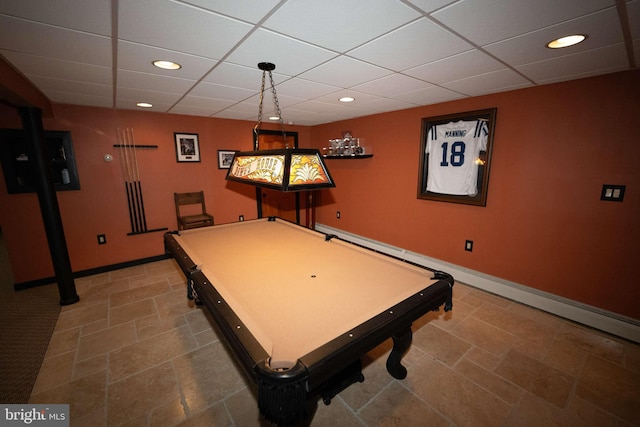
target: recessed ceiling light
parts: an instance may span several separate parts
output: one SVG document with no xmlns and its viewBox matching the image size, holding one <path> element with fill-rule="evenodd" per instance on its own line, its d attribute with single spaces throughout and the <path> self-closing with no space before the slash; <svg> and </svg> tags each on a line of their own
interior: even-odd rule
<svg viewBox="0 0 640 427">
<path fill-rule="evenodd" d="M 575 35 L 572 35 L 556 39 L 546 44 L 547 48 L 555 49 L 567 47 L 575 45 L 584 41 L 587 37 L 586 35 L 579 34 Z"/>
<path fill-rule="evenodd" d="M 150 103 L 144 102 L 140 102 L 136 104 L 138 107 L 145 108 L 151 108 L 153 105 Z"/>
<path fill-rule="evenodd" d="M 159 68 L 170 70 L 176 70 L 181 68 L 183 67 L 179 64 L 171 61 L 161 60 L 157 60 L 152 62 L 153 65 Z"/>
<path fill-rule="evenodd" d="M 271 116 L 270 115 L 269 120 L 273 121 L 277 121 L 281 118 L 277 116 Z"/>
<path fill-rule="evenodd" d="M 343 97 L 339 99 L 340 102 L 347 103 L 355 101 L 355 98 L 347 96 L 348 97 Z"/>
</svg>

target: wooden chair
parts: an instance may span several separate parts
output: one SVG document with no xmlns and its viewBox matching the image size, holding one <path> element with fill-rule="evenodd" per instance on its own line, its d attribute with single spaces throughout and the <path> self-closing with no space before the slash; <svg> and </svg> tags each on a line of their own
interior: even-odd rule
<svg viewBox="0 0 640 427">
<path fill-rule="evenodd" d="M 214 225 L 214 221 L 213 216 L 207 213 L 205 205 L 204 195 L 203 190 L 199 192 L 181 193 L 174 193 L 174 197 L 178 226 L 178 230 L 182 230 Z M 181 209 L 181 206 L 189 206 L 187 207 Z M 200 205 L 199 208 L 194 205 Z M 186 212 L 183 215 L 182 211 Z"/>
</svg>

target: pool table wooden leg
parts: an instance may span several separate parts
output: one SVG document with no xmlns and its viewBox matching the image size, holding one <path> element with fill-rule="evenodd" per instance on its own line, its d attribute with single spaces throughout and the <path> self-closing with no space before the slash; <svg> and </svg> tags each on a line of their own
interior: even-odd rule
<svg viewBox="0 0 640 427">
<path fill-rule="evenodd" d="M 392 336 L 393 342 L 393 348 L 386 362 L 387 371 L 396 379 L 404 379 L 407 375 L 407 369 L 401 364 L 401 360 L 404 354 L 406 353 L 410 346 L 412 341 L 412 336 L 411 325 Z"/>
</svg>

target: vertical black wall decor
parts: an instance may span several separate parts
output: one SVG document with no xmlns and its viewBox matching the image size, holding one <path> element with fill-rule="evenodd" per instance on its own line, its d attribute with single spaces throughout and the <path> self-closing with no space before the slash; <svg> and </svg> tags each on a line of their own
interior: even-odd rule
<svg viewBox="0 0 640 427">
<path fill-rule="evenodd" d="M 61 305 L 69 305 L 79 301 L 75 286 L 57 198 L 53 182 L 51 164 L 47 156 L 47 151 L 42 122 L 42 110 L 35 108 L 20 108 L 19 111 L 25 133 L 29 154 L 33 157 L 38 198 L 59 291 Z"/>
</svg>

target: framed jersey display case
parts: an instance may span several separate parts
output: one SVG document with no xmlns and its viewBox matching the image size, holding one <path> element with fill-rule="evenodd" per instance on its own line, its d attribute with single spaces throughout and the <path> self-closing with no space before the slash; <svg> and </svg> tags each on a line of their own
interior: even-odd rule
<svg viewBox="0 0 640 427">
<path fill-rule="evenodd" d="M 492 145 L 497 109 L 488 109 L 426 118 L 422 119 L 419 177 L 417 198 L 422 199 L 486 206 Z"/>
</svg>

